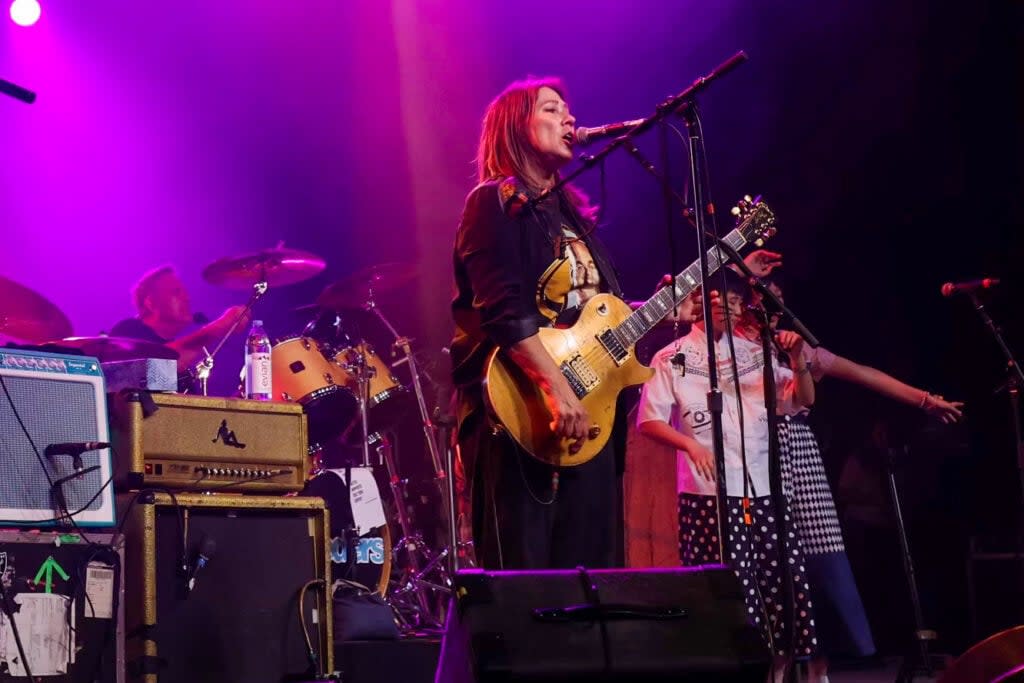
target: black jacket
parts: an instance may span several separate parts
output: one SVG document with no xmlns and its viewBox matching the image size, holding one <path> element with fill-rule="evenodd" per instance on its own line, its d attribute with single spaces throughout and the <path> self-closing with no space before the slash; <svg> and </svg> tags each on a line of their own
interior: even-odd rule
<svg viewBox="0 0 1024 683">
<path fill-rule="evenodd" d="M 506 348 L 537 333 L 538 328 L 549 323 L 537 309 L 538 282 L 546 269 L 561 256 L 563 225 L 582 236 L 601 274 L 602 289 L 620 295 L 617 278 L 603 246 L 594 236 L 563 194 L 557 193 L 534 208 L 526 202 L 527 194 L 514 179 L 482 183 L 468 195 L 454 245 L 454 267 L 456 295 L 451 306 L 456 330 L 451 346 L 454 385 L 462 389 L 480 383 L 485 360 L 495 346 Z"/>
</svg>

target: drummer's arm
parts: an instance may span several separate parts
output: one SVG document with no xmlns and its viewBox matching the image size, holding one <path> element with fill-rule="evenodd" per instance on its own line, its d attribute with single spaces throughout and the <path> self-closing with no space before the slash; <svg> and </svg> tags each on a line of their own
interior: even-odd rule
<svg viewBox="0 0 1024 683">
<path fill-rule="evenodd" d="M 227 308 L 222 315 L 196 330 L 171 341 L 166 345 L 179 353 L 177 364 L 179 374 L 191 368 L 205 357 L 204 347 L 211 352 L 216 345 L 227 332 L 235 321 L 239 320 L 233 332 L 244 332 L 251 319 L 251 314 L 245 306 L 238 305 Z"/>
</svg>

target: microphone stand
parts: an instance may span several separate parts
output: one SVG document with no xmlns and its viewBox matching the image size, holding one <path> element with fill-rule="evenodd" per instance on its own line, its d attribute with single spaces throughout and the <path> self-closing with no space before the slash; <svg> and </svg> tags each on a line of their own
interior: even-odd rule
<svg viewBox="0 0 1024 683">
<path fill-rule="evenodd" d="M 707 282 L 705 238 L 711 240 L 746 276 L 752 288 L 762 296 L 765 303 L 759 310 L 762 316 L 760 333 L 764 359 L 764 399 L 767 413 L 769 436 L 769 475 L 772 504 L 780 535 L 780 558 L 788 557 L 788 525 L 785 518 L 785 500 L 781 485 L 781 466 L 776 423 L 776 386 L 771 360 L 773 345 L 769 325 L 768 310 L 781 313 L 811 347 L 816 348 L 821 344 L 816 337 L 760 278 L 756 276 L 733 247 L 713 234 L 704 230 L 702 223 L 704 212 L 696 211 L 695 215 L 699 246 L 702 257 L 702 282 Z M 712 389 L 708 396 L 709 408 L 712 413 L 713 440 L 717 472 L 724 472 L 724 446 L 721 428 L 722 397 L 719 389 L 714 396 L 717 382 L 713 335 L 708 335 L 709 379 Z M 783 561 L 784 582 L 783 586 L 791 659 L 795 630 L 795 614 L 793 572 L 788 562 Z M 633 157 L 653 176 L 661 183 L 667 195 L 673 197 L 686 209 L 686 200 L 673 189 L 668 181 L 629 139 L 621 143 Z M 726 495 L 724 477 L 716 479 L 719 510 L 719 528 L 724 530 L 723 515 Z M 699 130 L 699 121 L 687 126 L 691 134 L 690 158 L 692 175 L 699 171 L 694 161 L 698 154 L 693 144 L 694 132 Z M 704 320 L 710 320 L 710 297 L 704 297 Z M 719 534 L 720 557 L 724 561 L 724 534 Z M 696 107 L 691 105 L 684 114 L 688 118 L 697 116 Z M 697 175 L 693 175 L 695 195 L 700 185 Z M 695 206 L 708 206 L 699 198 L 695 197 Z M 712 400 L 717 399 L 718 413 L 714 412 Z M 1022 469 L 1022 484 L 1024 484 L 1024 469 Z"/>
<path fill-rule="evenodd" d="M 527 201 L 527 207 L 534 208 L 587 170 L 599 164 L 616 149 L 623 145 L 628 141 L 653 127 L 656 123 L 684 107 L 688 108 L 694 97 L 711 83 L 746 61 L 748 57 L 744 51 L 738 51 L 731 57 L 716 67 L 708 75 L 699 77 L 689 86 L 678 94 L 669 98 L 664 102 L 656 107 L 656 112 L 623 135 L 616 138 L 594 155 L 585 155 L 580 166 L 568 175 L 560 179 L 550 188 L 542 192 L 537 196 Z"/>
<path fill-rule="evenodd" d="M 642 164 L 665 184 L 651 163 L 643 159 L 633 142 L 633 138 L 643 133 L 672 113 L 682 111 L 689 134 L 689 154 L 694 206 L 708 208 L 702 170 L 699 166 L 702 138 L 696 113 L 695 96 L 711 83 L 746 61 L 747 56 L 743 51 L 739 51 L 705 76 L 699 77 L 688 87 L 656 107 L 655 113 L 621 136 L 615 139 L 596 154 L 585 158 L 581 166 L 560 180 L 553 186 L 527 203 L 533 208 L 588 169 L 601 162 L 616 149 L 623 146 L 640 159 Z M 712 428 L 712 441 L 717 473 L 725 473 L 724 437 L 722 427 L 723 401 L 718 379 L 714 337 L 707 334 L 709 389 L 707 399 Z M 720 558 L 724 563 L 726 556 L 725 525 L 721 522 L 727 510 L 725 477 L 716 477 L 719 521 L 719 546 Z M 705 211 L 698 211 L 695 215 L 697 230 L 701 282 L 708 281 L 709 271 L 705 241 Z M 704 320 L 711 321 L 711 305 L 709 297 L 703 297 Z M 678 197 L 670 186 L 667 191 Z"/>
<path fill-rule="evenodd" d="M 0 79 L 0 92 L 27 104 L 33 104 L 36 98 L 36 93 L 8 81 Z"/>
<path fill-rule="evenodd" d="M 1009 377 L 1003 386 L 1006 390 L 1010 401 L 1011 413 L 1014 434 L 1019 482 L 1022 494 L 1021 509 L 1019 514 L 1018 543 L 1017 552 L 1024 550 L 1024 504 L 1024 442 L 1020 414 L 1020 395 L 1021 389 L 1024 385 L 1024 371 L 1017 362 L 1014 355 L 1001 334 L 1001 330 L 988 313 L 977 294 L 972 290 L 969 294 L 973 306 L 986 327 L 988 328 L 1004 356 Z"/>
</svg>

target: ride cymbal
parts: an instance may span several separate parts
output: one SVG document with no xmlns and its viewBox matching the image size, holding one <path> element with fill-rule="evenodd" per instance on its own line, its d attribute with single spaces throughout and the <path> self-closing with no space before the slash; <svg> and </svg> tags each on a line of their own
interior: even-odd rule
<svg viewBox="0 0 1024 683">
<path fill-rule="evenodd" d="M 205 280 L 214 285 L 236 290 L 250 290 L 257 282 L 265 282 L 271 287 L 293 284 L 309 279 L 321 272 L 327 266 L 323 259 L 309 252 L 279 246 L 243 255 L 221 258 L 204 268 L 202 275 Z"/>
<path fill-rule="evenodd" d="M 334 310 L 364 308 L 380 294 L 396 290 L 414 281 L 418 275 L 416 268 L 408 263 L 391 262 L 370 266 L 337 281 L 326 287 L 317 299 L 316 303 L 323 308 Z"/>
</svg>

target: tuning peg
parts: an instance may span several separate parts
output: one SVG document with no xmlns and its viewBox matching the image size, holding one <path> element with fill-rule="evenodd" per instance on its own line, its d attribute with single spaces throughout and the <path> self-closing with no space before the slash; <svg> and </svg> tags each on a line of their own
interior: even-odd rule
<svg viewBox="0 0 1024 683">
<path fill-rule="evenodd" d="M 731 215 L 738 217 L 741 213 L 741 210 L 739 206 L 733 206 L 730 211 Z"/>
<path fill-rule="evenodd" d="M 752 202 L 753 200 L 751 196 L 749 195 L 744 195 L 743 200 L 744 198 L 744 202 L 748 204 Z"/>
</svg>

